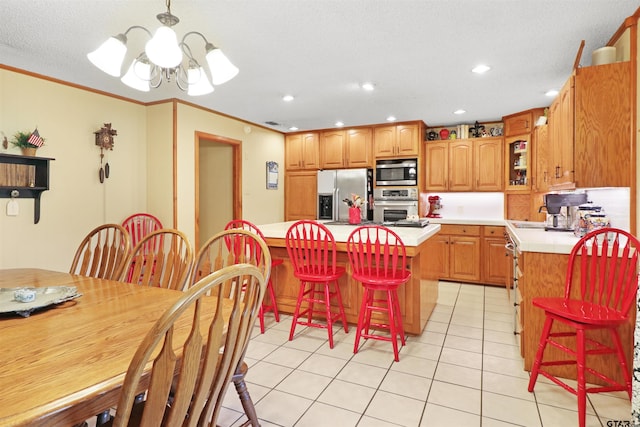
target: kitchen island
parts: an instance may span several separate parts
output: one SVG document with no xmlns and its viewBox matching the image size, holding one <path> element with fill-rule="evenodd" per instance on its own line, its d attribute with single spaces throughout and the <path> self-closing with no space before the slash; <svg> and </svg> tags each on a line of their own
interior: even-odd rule
<svg viewBox="0 0 640 427">
<path fill-rule="evenodd" d="M 413 273 L 409 282 L 398 290 L 405 332 L 416 335 L 421 333 L 435 306 L 438 294 L 438 276 L 428 268 L 422 268 L 424 263 L 429 263 L 428 248 L 429 242 L 440 230 L 440 224 L 430 224 L 423 228 L 403 227 L 392 227 L 393 231 L 397 233 L 404 243 L 407 251 L 408 267 Z M 293 269 L 288 257 L 285 244 L 285 236 L 288 229 L 296 221 L 258 225 L 274 258 L 284 259 L 283 264 L 271 271 L 279 312 L 294 313 L 300 282 L 293 276 Z M 346 273 L 339 281 L 340 289 L 347 321 L 351 324 L 356 324 L 362 296 L 362 285 L 352 279 L 346 249 L 346 242 L 355 225 L 327 225 L 337 242 L 337 264 L 346 267 Z"/>
<path fill-rule="evenodd" d="M 579 239 L 572 232 L 544 231 L 544 223 L 506 221 L 506 228 L 516 248 L 516 269 L 511 276 L 518 281 L 512 281 L 510 289 L 512 299 L 517 304 L 514 308 L 516 312 L 514 330 L 519 331 L 520 337 L 521 353 L 524 359 L 524 369 L 530 371 L 535 357 L 545 318 L 543 310 L 533 306 L 531 300 L 536 297 L 560 297 L 564 295 L 566 271 L 570 252 Z M 589 358 L 589 366 L 618 381 L 625 383 L 613 354 Z M 633 310 L 627 323 L 619 330 L 630 370 L 632 363 L 635 313 Z M 575 366 L 546 367 L 550 372 L 561 377 L 575 379 L 576 375 Z M 552 346 L 548 346 L 545 352 L 545 359 L 565 359 L 567 355 Z M 592 336 L 599 340 L 611 344 L 609 334 L 598 331 L 589 331 L 587 336 Z M 604 383 L 588 373 L 586 381 L 597 384 Z M 574 283 L 579 277 L 577 263 L 574 272 Z"/>
</svg>

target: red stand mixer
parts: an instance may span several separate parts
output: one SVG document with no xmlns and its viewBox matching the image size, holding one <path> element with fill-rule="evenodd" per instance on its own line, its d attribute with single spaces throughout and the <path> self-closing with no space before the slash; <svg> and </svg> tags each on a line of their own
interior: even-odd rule
<svg viewBox="0 0 640 427">
<path fill-rule="evenodd" d="M 441 203 L 442 199 L 438 196 L 430 196 L 428 197 L 429 207 L 429 211 L 427 215 L 427 217 L 434 218 L 439 218 L 442 216 L 436 212 L 444 206 Z"/>
</svg>

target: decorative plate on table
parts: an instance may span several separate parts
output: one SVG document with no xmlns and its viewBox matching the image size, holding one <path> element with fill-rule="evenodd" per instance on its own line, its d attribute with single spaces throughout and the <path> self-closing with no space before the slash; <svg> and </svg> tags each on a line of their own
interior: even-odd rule
<svg viewBox="0 0 640 427">
<path fill-rule="evenodd" d="M 35 310 L 74 299 L 82 295 L 78 293 L 76 286 L 49 286 L 51 287 L 33 288 L 27 287 L 5 288 L 0 288 L 0 313 L 15 313 L 27 317 Z M 16 300 L 16 291 L 22 294 L 35 292 L 35 300 L 28 302 L 23 302 Z"/>
</svg>

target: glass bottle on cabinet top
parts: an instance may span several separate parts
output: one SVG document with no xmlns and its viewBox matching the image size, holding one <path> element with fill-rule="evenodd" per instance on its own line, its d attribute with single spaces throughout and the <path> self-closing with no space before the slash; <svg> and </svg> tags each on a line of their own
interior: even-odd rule
<svg viewBox="0 0 640 427">
<path fill-rule="evenodd" d="M 529 180 L 529 143 L 528 138 L 517 137 L 508 138 L 505 145 L 507 152 L 506 161 L 507 159 L 507 188 L 513 190 L 524 190 L 528 189 L 530 185 Z"/>
</svg>

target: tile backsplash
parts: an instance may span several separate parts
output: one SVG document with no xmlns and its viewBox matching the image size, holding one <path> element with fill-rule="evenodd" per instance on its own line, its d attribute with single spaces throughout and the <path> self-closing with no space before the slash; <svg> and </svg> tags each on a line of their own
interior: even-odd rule
<svg viewBox="0 0 640 427">
<path fill-rule="evenodd" d="M 428 211 L 428 196 L 437 195 L 441 197 L 442 208 L 438 212 L 442 218 L 455 219 L 484 219 L 499 220 L 504 219 L 504 212 L 505 198 L 504 193 L 492 192 L 461 192 L 449 193 L 444 192 L 440 193 L 420 193 L 421 212 L 424 216 Z M 594 205 L 601 206 L 610 219 L 613 227 L 625 230 L 630 230 L 630 189 L 626 187 L 614 187 L 610 188 L 587 188 L 579 189 L 575 191 L 585 191 L 588 196 L 588 201 L 593 202 Z"/>
<path fill-rule="evenodd" d="M 589 202 L 593 202 L 594 205 L 602 207 L 604 211 L 609 217 L 612 227 L 619 228 L 628 231 L 630 230 L 630 188 L 626 187 L 615 187 L 611 188 L 589 188 L 581 189 L 587 193 Z"/>
</svg>

